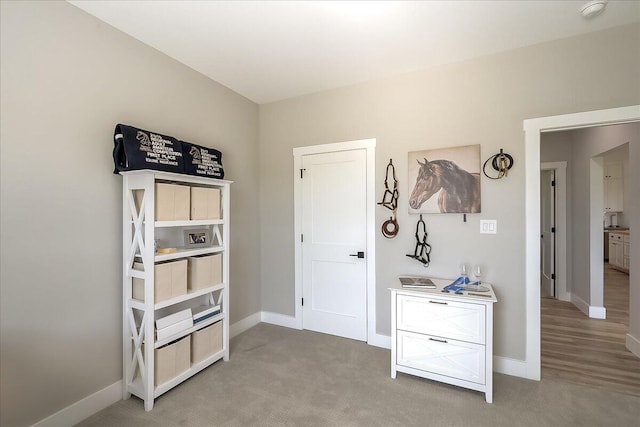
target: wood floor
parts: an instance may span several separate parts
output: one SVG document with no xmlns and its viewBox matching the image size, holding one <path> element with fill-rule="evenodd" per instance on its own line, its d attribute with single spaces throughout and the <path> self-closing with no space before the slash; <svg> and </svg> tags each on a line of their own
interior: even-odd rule
<svg viewBox="0 0 640 427">
<path fill-rule="evenodd" d="M 585 385 L 612 390 L 640 397 L 640 359 L 627 350 L 625 345 L 629 314 L 629 276 L 611 268 L 605 262 L 605 286 L 604 301 L 607 319 L 590 319 L 571 303 L 548 298 L 541 299 L 541 354 L 542 378 L 554 378 Z"/>
</svg>

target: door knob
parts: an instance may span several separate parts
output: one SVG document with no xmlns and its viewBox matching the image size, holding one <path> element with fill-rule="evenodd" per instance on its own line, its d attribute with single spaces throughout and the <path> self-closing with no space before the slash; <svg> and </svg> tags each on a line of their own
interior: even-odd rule
<svg viewBox="0 0 640 427">
<path fill-rule="evenodd" d="M 356 253 L 358 254 L 351 254 L 348 256 L 354 257 L 361 258 L 361 259 L 365 257 L 365 255 L 363 251 L 359 251 L 359 252 Z"/>
</svg>

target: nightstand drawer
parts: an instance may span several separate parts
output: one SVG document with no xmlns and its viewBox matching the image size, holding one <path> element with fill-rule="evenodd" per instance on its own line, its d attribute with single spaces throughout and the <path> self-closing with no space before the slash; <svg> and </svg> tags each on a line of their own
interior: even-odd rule
<svg viewBox="0 0 640 427">
<path fill-rule="evenodd" d="M 397 295 L 397 329 L 412 332 L 428 334 L 434 336 L 481 344 L 485 344 L 485 306 L 481 304 L 474 304 L 427 297 L 417 297 L 405 295 Z"/>
<path fill-rule="evenodd" d="M 401 331 L 397 333 L 397 364 L 411 368 L 485 385 L 486 380 L 485 375 L 486 371 L 485 360 L 485 347 L 481 345 Z"/>
</svg>

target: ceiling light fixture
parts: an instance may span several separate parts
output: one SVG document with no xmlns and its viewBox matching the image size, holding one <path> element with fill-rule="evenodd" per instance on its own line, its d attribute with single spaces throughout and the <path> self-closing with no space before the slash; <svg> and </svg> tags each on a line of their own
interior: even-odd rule
<svg viewBox="0 0 640 427">
<path fill-rule="evenodd" d="M 580 9 L 580 14 L 586 19 L 591 19 L 600 14 L 604 11 L 607 5 L 608 0 L 593 0 L 583 5 Z"/>
</svg>

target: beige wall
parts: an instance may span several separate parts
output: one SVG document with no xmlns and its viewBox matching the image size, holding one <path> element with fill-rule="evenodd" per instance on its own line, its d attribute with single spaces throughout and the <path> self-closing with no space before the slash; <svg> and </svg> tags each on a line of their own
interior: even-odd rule
<svg viewBox="0 0 640 427">
<path fill-rule="evenodd" d="M 521 360 L 525 358 L 524 193 L 524 138 L 522 127 L 524 119 L 631 105 L 640 103 L 640 60 L 638 53 L 640 26 L 630 25 L 395 77 L 390 79 L 333 90 L 260 106 L 260 155 L 261 265 L 263 310 L 290 315 L 294 313 L 293 288 L 293 147 L 366 138 L 377 138 L 376 161 L 376 196 L 382 197 L 384 170 L 389 158 L 393 158 L 400 184 L 399 218 L 400 232 L 396 239 L 388 240 L 377 233 L 377 331 L 381 334 L 390 334 L 388 285 L 400 274 L 426 274 L 438 277 L 454 277 L 460 261 L 486 264 L 487 279 L 495 284 L 499 302 L 496 306 L 495 333 L 495 351 L 497 355 Z M 431 266 L 426 269 L 404 256 L 413 250 L 416 217 L 407 214 L 407 152 L 414 150 L 481 143 L 483 159 L 503 148 L 515 157 L 515 166 L 506 179 L 496 181 L 482 180 L 482 214 L 469 216 L 467 223 L 463 223 L 461 215 L 428 215 L 426 219 L 429 241 L 433 248 Z M 498 220 L 498 235 L 479 235 L 480 218 Z M 376 210 L 378 227 L 386 218 L 387 211 L 380 207 Z"/>
<path fill-rule="evenodd" d="M 113 164 L 111 157 L 113 128 L 119 121 L 222 150 L 227 178 L 232 180 L 231 299 L 231 323 L 260 310 L 258 255 L 258 175 L 257 171 L 258 105 L 103 23 L 65 2 L 1 2 L 1 322 L 1 425 L 26 426 L 122 379 L 122 314 L 121 301 L 122 214 L 121 177 L 112 174 Z"/>
</svg>

